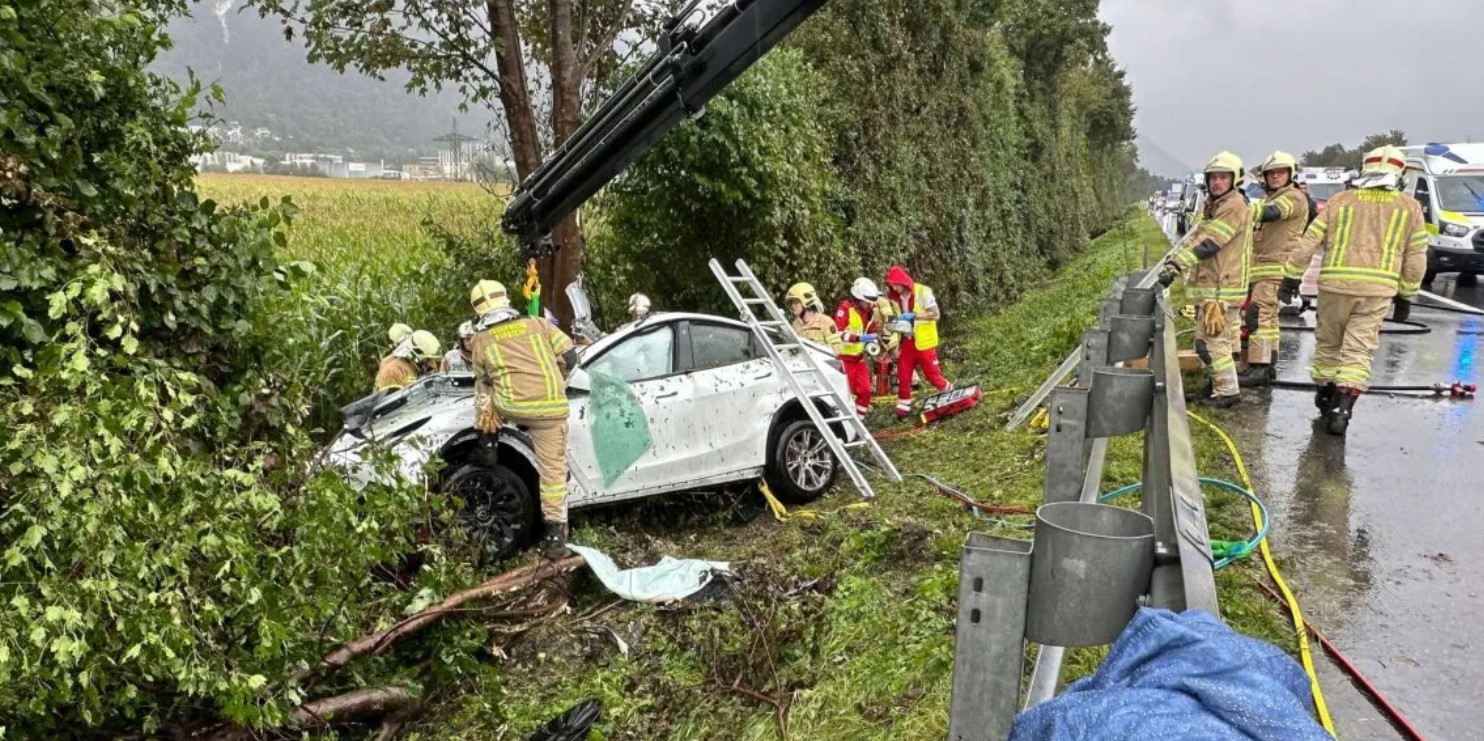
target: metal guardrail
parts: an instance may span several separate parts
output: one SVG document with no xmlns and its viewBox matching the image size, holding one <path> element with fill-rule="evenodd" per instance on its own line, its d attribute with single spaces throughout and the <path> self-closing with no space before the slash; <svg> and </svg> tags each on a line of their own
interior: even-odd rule
<svg viewBox="0 0 1484 741">
<path fill-rule="evenodd" d="M 1187 422 L 1173 315 L 1164 291 L 1154 286 L 1154 270 L 1121 276 L 1101 307 L 1098 326 L 1085 332 L 1081 345 L 1067 362 L 1084 368 L 1081 388 L 1056 387 L 1066 373 L 1059 368 L 1048 381 L 1049 414 L 1044 505 L 1038 509 L 1034 540 L 1025 541 L 971 533 L 962 550 L 950 734 L 952 741 L 985 741 L 1006 738 L 1020 701 L 1027 640 L 1042 645 L 1024 700 L 1027 707 L 1052 697 L 1059 680 L 1064 647 L 1111 644 L 1141 604 L 1175 610 L 1200 609 L 1219 616 L 1204 506 Z M 1097 503 L 1109 438 L 1144 433 L 1142 505 L 1136 510 Z M 1122 368 L 1126 362 L 1147 358 L 1147 368 Z"/>
</svg>

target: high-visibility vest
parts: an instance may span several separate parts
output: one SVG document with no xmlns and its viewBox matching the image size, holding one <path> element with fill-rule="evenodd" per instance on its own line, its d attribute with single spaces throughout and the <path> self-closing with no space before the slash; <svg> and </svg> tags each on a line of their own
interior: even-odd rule
<svg viewBox="0 0 1484 741">
<path fill-rule="evenodd" d="M 920 350 L 929 350 L 935 348 L 938 343 L 937 320 L 915 319 L 913 326 L 913 339 L 915 347 Z M 913 303 L 911 309 L 914 313 L 921 310 L 925 300 L 931 300 L 933 296 L 932 288 L 920 283 L 915 283 L 913 291 Z M 908 310 L 893 299 L 893 304 L 898 314 Z"/>
<path fill-rule="evenodd" d="M 865 333 L 865 319 L 853 305 L 844 305 L 843 309 L 848 312 L 848 322 L 843 331 L 858 338 Z M 837 353 L 842 356 L 860 356 L 864 354 L 865 346 L 863 342 L 843 342 Z"/>
</svg>

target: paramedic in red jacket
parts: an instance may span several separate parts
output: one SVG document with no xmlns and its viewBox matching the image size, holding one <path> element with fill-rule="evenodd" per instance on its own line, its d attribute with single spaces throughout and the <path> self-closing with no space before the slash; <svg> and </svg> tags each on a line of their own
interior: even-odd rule
<svg viewBox="0 0 1484 741">
<path fill-rule="evenodd" d="M 915 370 L 920 367 L 925 378 L 940 392 L 949 390 L 953 386 L 942 375 L 936 353 L 938 342 L 937 322 L 940 318 L 940 311 L 931 289 L 923 284 L 915 282 L 901 266 L 892 266 L 886 277 L 889 297 L 897 314 L 896 319 L 910 322 L 913 327 L 912 336 L 902 338 L 898 363 L 898 403 L 895 411 L 899 419 L 909 417 L 912 409 L 912 382 Z"/>
</svg>

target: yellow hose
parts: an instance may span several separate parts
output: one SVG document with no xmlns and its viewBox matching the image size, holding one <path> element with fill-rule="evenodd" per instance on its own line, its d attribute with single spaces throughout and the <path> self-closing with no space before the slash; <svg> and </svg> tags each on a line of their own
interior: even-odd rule
<svg viewBox="0 0 1484 741">
<path fill-rule="evenodd" d="M 1265 537 L 1259 544 L 1260 551 L 1268 572 L 1287 603 L 1297 637 L 1303 667 L 1309 677 L 1316 712 L 1323 728 L 1333 737 L 1336 733 L 1320 685 L 1314 665 L 1304 620 L 1297 599 L 1283 578 L 1273 558 Z M 1249 491 L 1255 491 L 1242 458 L 1234 442 L 1221 427 L 1193 412 L 1188 412 L 1188 416 L 1213 430 L 1225 444 L 1233 457 L 1243 485 Z M 1249 502 L 1254 523 L 1259 532 L 1263 527 L 1262 513 L 1256 504 Z"/>
</svg>

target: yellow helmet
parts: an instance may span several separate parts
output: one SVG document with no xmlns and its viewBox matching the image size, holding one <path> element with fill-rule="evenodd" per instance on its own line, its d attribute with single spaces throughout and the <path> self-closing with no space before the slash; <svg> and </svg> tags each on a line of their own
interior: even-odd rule
<svg viewBox="0 0 1484 741">
<path fill-rule="evenodd" d="M 1293 155 L 1279 150 L 1271 153 L 1267 157 L 1258 167 L 1257 172 L 1265 174 L 1268 170 L 1289 169 L 1291 173 L 1296 172 L 1297 166 L 1297 160 Z"/>
<path fill-rule="evenodd" d="M 425 330 L 417 330 L 411 334 L 411 347 L 413 360 L 424 360 L 439 357 L 441 353 L 441 346 L 435 335 Z"/>
<path fill-rule="evenodd" d="M 1378 174 L 1390 174 L 1400 176 L 1404 174 L 1405 168 L 1405 155 L 1399 148 L 1391 145 L 1386 145 L 1372 150 L 1364 156 L 1362 167 L 1363 173 Z"/>
<path fill-rule="evenodd" d="M 508 308 L 510 304 L 505 286 L 497 281 L 487 279 L 478 281 L 471 290 L 470 298 L 473 309 L 476 314 L 482 316 L 497 309 Z"/>
<path fill-rule="evenodd" d="M 786 302 L 798 301 L 806 307 L 822 313 L 823 305 L 819 298 L 815 289 L 811 284 L 804 282 L 799 282 L 789 288 L 786 295 Z"/>
<path fill-rule="evenodd" d="M 1217 173 L 1231 173 L 1233 177 L 1233 189 L 1239 188 L 1243 183 L 1245 173 L 1241 158 L 1232 152 L 1222 151 L 1211 158 L 1205 165 L 1204 173 L 1208 182 L 1210 174 Z"/>
<path fill-rule="evenodd" d="M 413 329 L 407 324 L 398 322 L 391 325 L 388 332 L 388 337 L 393 344 L 399 344 L 413 333 Z"/>
</svg>

